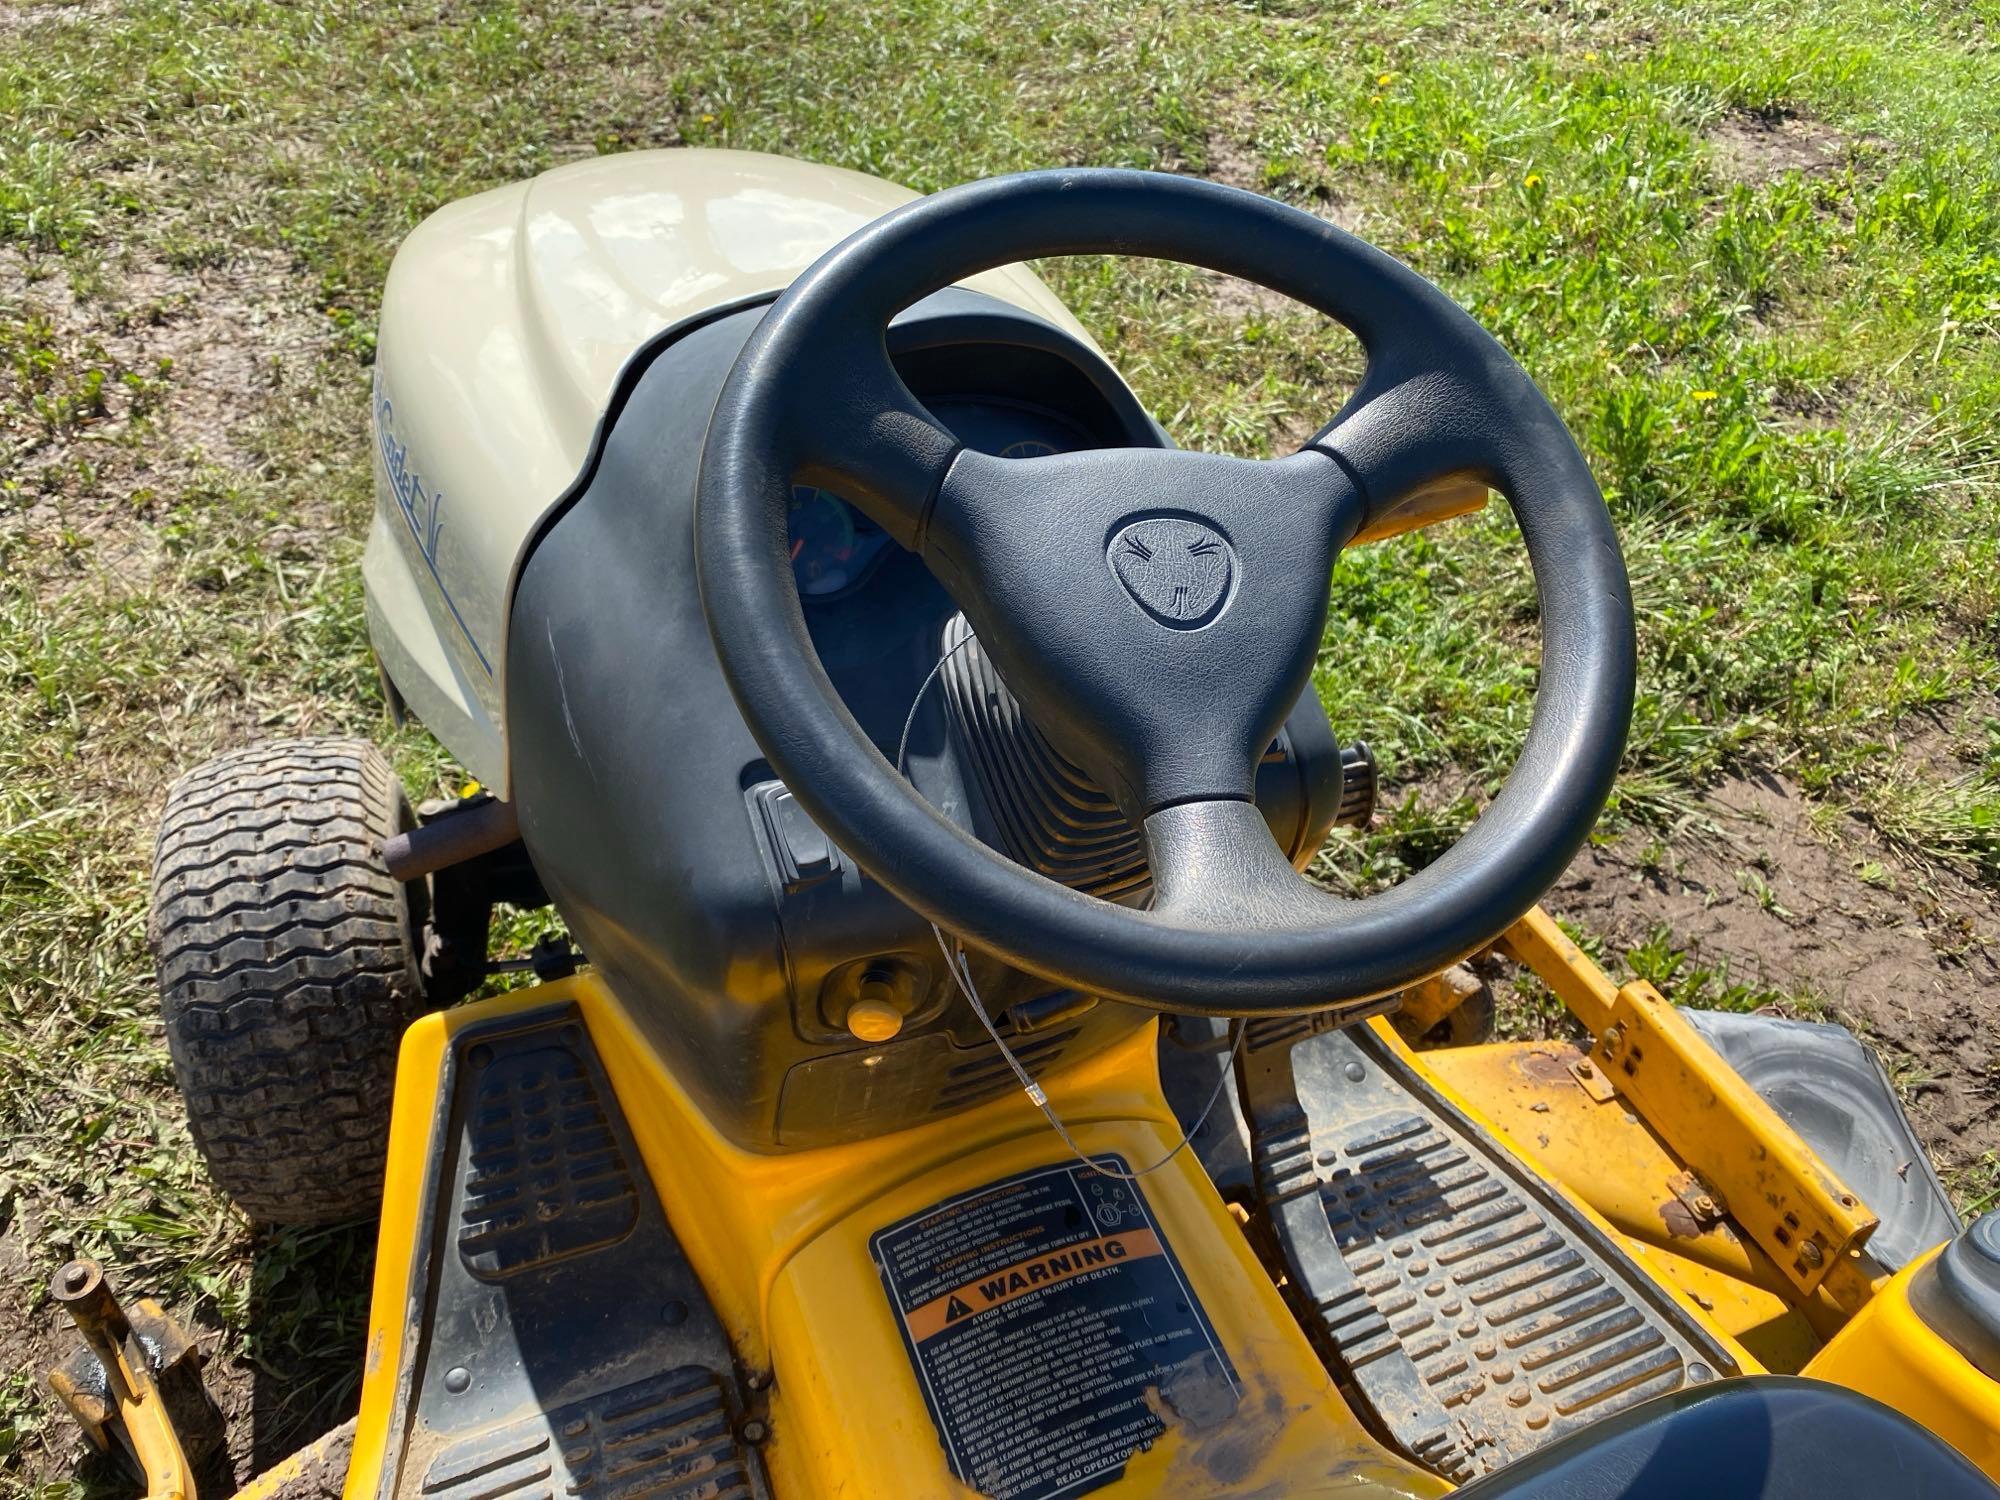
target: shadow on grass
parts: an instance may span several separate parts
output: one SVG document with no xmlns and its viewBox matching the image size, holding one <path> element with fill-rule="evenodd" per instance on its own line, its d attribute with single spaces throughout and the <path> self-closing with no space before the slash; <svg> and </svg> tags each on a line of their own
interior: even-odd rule
<svg viewBox="0 0 2000 1500">
<path fill-rule="evenodd" d="M 246 1375 L 225 1405 L 223 1391 L 212 1387 L 223 1409 L 238 1482 L 247 1482 L 354 1414 L 358 1406 L 367 1331 L 377 1227 L 373 1220 L 339 1227 L 273 1231 L 259 1240 L 254 1257 L 244 1342 Z"/>
</svg>

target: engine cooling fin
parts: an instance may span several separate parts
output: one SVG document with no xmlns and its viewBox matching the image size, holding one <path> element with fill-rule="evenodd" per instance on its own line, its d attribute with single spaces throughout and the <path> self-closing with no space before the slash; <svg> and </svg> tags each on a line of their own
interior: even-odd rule
<svg viewBox="0 0 2000 1500">
<path fill-rule="evenodd" d="M 1017 862 L 1053 880 L 1092 895 L 1111 900 L 1141 896 L 1152 886 L 1142 836 L 1098 781 L 1060 752 L 1028 717 L 987 656 L 963 615 L 955 615 L 945 626 L 940 685 L 950 729 L 971 770 L 1002 848 Z M 1337 747 L 1340 772 L 1336 799 L 1317 819 L 1297 778 L 1297 750 L 1287 728 L 1273 741 L 1259 770 L 1258 799 L 1281 847 L 1296 861 L 1316 849 L 1327 823 L 1365 828 L 1373 817 L 1377 786 L 1376 766 L 1365 744 Z M 1278 808 L 1288 794 L 1266 795 L 1288 785 L 1291 817 Z"/>
<path fill-rule="evenodd" d="M 1097 782 L 1058 751 L 1026 717 L 1018 700 L 1002 681 L 962 614 L 946 624 L 941 687 L 954 734 L 965 748 L 1004 847 L 1014 859 L 1050 879 L 1107 899 L 1135 894 L 1151 884 L 1140 834 Z"/>
<path fill-rule="evenodd" d="M 1645 1400 L 1740 1372 L 1728 1350 L 1691 1319 L 1574 1205 L 1532 1174 L 1432 1090 L 1364 1027 L 1305 1035 L 1252 1025 L 1241 1065 L 1257 1189 L 1284 1256 L 1295 1310 L 1364 1414 L 1411 1458 L 1458 1484 L 1497 1469 L 1552 1440 Z"/>
</svg>

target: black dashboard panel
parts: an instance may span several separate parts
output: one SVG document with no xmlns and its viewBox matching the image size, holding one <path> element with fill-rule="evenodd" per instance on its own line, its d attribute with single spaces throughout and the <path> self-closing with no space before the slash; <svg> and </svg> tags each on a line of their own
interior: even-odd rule
<svg viewBox="0 0 2000 1500">
<path fill-rule="evenodd" d="M 627 393 L 591 475 L 542 533 L 521 571 L 509 633 L 506 710 L 523 836 L 538 873 L 580 945 L 723 1132 L 753 1149 L 782 1150 L 872 1134 L 991 1097 L 1017 1084 L 951 983 L 931 929 L 821 835 L 770 769 L 737 712 L 711 646 L 699 596 L 693 544 L 695 475 L 715 394 L 762 311 L 749 308 L 671 336 Z M 1100 357 L 1058 328 L 979 295 L 952 288 L 906 311 L 889 333 L 905 381 L 971 446 L 1160 445 L 1166 440 Z M 875 746 L 891 758 L 918 689 L 935 667 L 957 609 L 920 560 L 884 538 L 874 544 L 837 497 L 815 497 L 806 546 L 846 548 L 842 577 L 801 599 L 821 663 Z M 1142 1022 L 1140 1013 L 1067 994 L 990 961 L 975 960 L 976 982 L 1026 1060 L 1041 1070 L 1100 1049 Z M 1286 841 L 1322 834 L 1339 794 L 1338 749 L 1310 692 L 1259 778 L 1259 801 Z M 910 777 L 936 808 L 997 847 L 1008 847 L 974 758 L 981 752 L 934 688 L 912 725 Z M 845 1030 L 844 1011 L 864 983 L 892 990 L 908 1017 L 895 1041 L 868 1048 Z"/>
</svg>

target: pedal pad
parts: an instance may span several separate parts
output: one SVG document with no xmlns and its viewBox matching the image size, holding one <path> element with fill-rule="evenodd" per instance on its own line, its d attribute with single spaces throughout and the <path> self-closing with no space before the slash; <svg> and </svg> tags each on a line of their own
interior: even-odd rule
<svg viewBox="0 0 2000 1500">
<path fill-rule="evenodd" d="M 1297 1029 L 1252 1025 L 1240 1066 L 1257 1186 L 1285 1259 L 1295 1310 L 1349 1393 L 1410 1457 L 1457 1483 L 1501 1467 L 1547 1442 L 1645 1399 L 1738 1372 L 1733 1359 L 1584 1215 L 1431 1089 L 1364 1027 L 1300 1036 Z"/>
<path fill-rule="evenodd" d="M 662 1210 L 615 1095 L 577 1011 L 567 1004 L 468 1025 L 452 1037 L 441 1085 L 447 1097 L 414 1255 L 410 1328 L 398 1364 L 405 1374 L 393 1420 L 382 1500 L 534 1500 L 560 1495 L 587 1500 L 760 1500 L 766 1493 L 754 1449 L 741 1438 L 760 1417 L 748 1407 L 724 1333 Z"/>
<path fill-rule="evenodd" d="M 421 1487 L 426 1500 L 484 1500 L 498 1496 L 668 1497 L 672 1500 L 748 1500 L 753 1493 L 747 1466 L 738 1450 L 720 1383 L 705 1370 L 686 1368 L 462 1439 L 430 1462 Z"/>
</svg>

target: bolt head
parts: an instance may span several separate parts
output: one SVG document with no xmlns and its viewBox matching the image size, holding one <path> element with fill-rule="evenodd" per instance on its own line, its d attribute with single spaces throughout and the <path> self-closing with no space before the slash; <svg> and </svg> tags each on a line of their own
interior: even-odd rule
<svg viewBox="0 0 2000 1500">
<path fill-rule="evenodd" d="M 51 1281 L 50 1290 L 57 1301 L 65 1303 L 82 1303 L 102 1285 L 102 1273 L 97 1263 L 86 1258 L 79 1258 L 66 1264 L 57 1271 Z"/>
<path fill-rule="evenodd" d="M 444 1377 L 444 1387 L 450 1394 L 462 1394 L 469 1389 L 471 1382 L 470 1370 L 463 1366 L 455 1366 L 448 1370 Z"/>
</svg>

